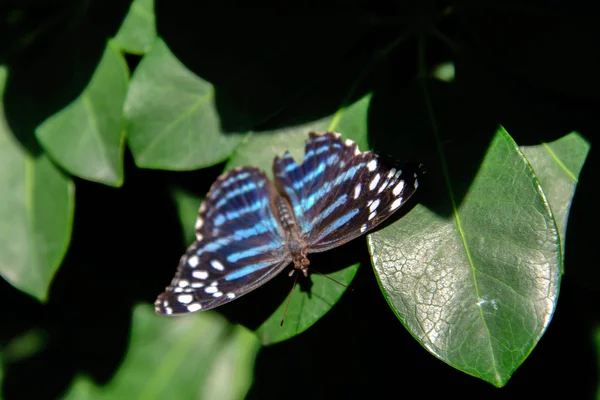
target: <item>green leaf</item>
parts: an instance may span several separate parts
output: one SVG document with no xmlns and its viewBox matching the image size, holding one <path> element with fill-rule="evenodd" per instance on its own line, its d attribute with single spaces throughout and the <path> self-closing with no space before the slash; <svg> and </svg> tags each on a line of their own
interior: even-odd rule
<svg viewBox="0 0 600 400">
<path fill-rule="evenodd" d="M 150 52 L 146 54 L 134 72 L 125 104 L 125 115 L 127 122 L 128 141 L 136 163 L 139 167 L 172 170 L 191 170 L 210 166 L 226 160 L 243 139 L 244 135 L 222 132 L 218 115 L 214 102 L 214 89 L 212 85 L 192 73 L 172 54 L 163 41 L 158 39 Z"/>
<path fill-rule="evenodd" d="M 254 360 L 260 345 L 252 333 L 241 327 L 234 327 L 216 313 L 210 312 L 196 314 L 183 318 L 167 318 L 156 315 L 149 305 L 139 305 L 134 312 L 133 324 L 128 354 L 113 378 L 107 385 L 101 387 L 95 386 L 87 377 L 79 377 L 66 395 L 64 399 L 124 399 L 131 398 L 148 400 L 155 399 L 243 399 L 252 382 Z"/>
<path fill-rule="evenodd" d="M 566 235 L 566 229 L 569 212 L 580 173 L 590 149 L 590 144 L 578 133 L 574 132 L 552 142 L 529 146 L 521 146 L 522 150 L 535 171 L 537 177 L 540 182 L 552 209 L 560 235 L 563 254 Z M 565 266 L 561 265 L 561 269 Z"/>
<path fill-rule="evenodd" d="M 336 131 L 344 132 L 344 138 L 354 139 L 362 150 L 367 150 L 367 112 L 370 101 L 370 94 L 348 107 L 341 109 L 332 116 L 313 122 L 295 127 L 250 134 L 247 139 L 236 151 L 227 165 L 227 169 L 245 165 L 259 166 L 272 179 L 272 165 L 274 157 L 288 150 L 297 161 L 302 162 L 304 143 L 308 137 L 308 132 L 315 131 L 319 132 Z M 311 326 L 326 313 L 339 299 L 345 291 L 344 287 L 318 274 L 310 274 L 313 285 L 309 293 L 302 291 L 298 285 L 292 296 L 283 328 L 280 324 L 285 311 L 285 300 L 281 303 L 269 317 L 258 327 L 257 332 L 263 344 L 268 345 L 288 339 L 302 332 Z M 342 269 L 326 275 L 346 285 L 350 284 L 358 268 L 358 264 L 338 265 Z M 313 265 L 318 271 L 328 266 Z M 293 282 L 290 278 L 290 288 Z"/>
<path fill-rule="evenodd" d="M 66 252 L 70 239 L 74 207 L 74 187 L 71 181 L 55 167 L 45 155 L 34 157 L 16 141 L 7 123 L 4 113 L 4 103 L 0 101 L 0 192 L 3 196 L 0 206 L 0 274 L 12 285 L 42 301 L 46 300 L 50 283 Z M 7 69 L 0 66 L 0 94 L 4 93 L 7 76 Z"/>
<path fill-rule="evenodd" d="M 461 203 L 457 204 L 453 186 L 461 183 L 452 181 L 452 171 L 445 173 L 452 212 L 449 216 L 439 215 L 419 204 L 400 220 L 368 237 L 373 264 L 384 295 L 395 313 L 412 335 L 431 353 L 456 368 L 487 381 L 498 387 L 503 386 L 532 350 L 549 324 L 555 308 L 559 288 L 561 256 L 558 233 L 548 202 L 530 165 L 506 131 L 500 128 L 496 133 L 474 179 Z"/>
<path fill-rule="evenodd" d="M 61 166 L 73 175 L 92 181 L 119 187 L 123 181 L 123 165 L 124 133 L 122 111 L 128 83 L 128 69 L 123 57 L 117 49 L 109 42 L 89 84 L 78 98 L 64 109 L 48 118 L 36 130 L 37 137 L 45 151 Z"/>
<path fill-rule="evenodd" d="M 114 44 L 126 52 L 136 54 L 145 54 L 150 50 L 157 36 L 154 9 L 154 0 L 134 0 L 131 4 L 130 8 L 119 30 L 113 40 Z"/>
</svg>

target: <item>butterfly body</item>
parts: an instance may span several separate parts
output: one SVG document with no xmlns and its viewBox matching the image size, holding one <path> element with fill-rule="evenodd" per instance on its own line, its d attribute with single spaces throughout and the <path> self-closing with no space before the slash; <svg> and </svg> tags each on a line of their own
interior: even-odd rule
<svg viewBox="0 0 600 400">
<path fill-rule="evenodd" d="M 293 262 L 293 268 L 308 277 L 309 253 L 321 252 L 336 247 L 365 233 L 393 214 L 414 192 L 418 185 L 418 166 L 406 162 L 402 168 L 384 166 L 376 154 L 369 152 L 360 152 L 356 144 L 349 140 L 343 141 L 338 133 L 310 134 L 306 145 L 304 162 L 299 166 L 287 151 L 282 157 L 276 157 L 273 164 L 274 185 L 260 169 L 252 167 L 236 168 L 220 176 L 212 186 L 201 206 L 196 224 L 196 240 L 181 258 L 171 285 L 156 299 L 155 309 L 158 314 L 175 315 L 210 309 L 226 303 L 245 294 L 270 280 Z"/>
</svg>

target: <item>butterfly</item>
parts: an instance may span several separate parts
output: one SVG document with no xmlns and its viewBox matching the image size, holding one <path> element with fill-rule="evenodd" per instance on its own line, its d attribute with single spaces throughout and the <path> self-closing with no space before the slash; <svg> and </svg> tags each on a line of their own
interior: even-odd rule
<svg viewBox="0 0 600 400">
<path fill-rule="evenodd" d="M 260 169 L 253 167 L 239 167 L 225 173 L 214 182 L 200 208 L 195 227 L 196 239 L 181 258 L 172 282 L 158 297 L 155 303 L 155 312 L 164 315 L 178 315 L 207 310 L 223 305 L 263 285 L 293 263 L 292 274 L 295 270 L 308 277 L 309 253 L 323 252 L 354 239 L 377 226 L 402 206 L 418 188 L 421 164 L 409 163 L 388 167 L 377 154 L 370 151 L 361 152 L 356 143 L 348 139 L 344 141 L 338 132 L 310 133 L 305 146 L 304 162 L 299 166 L 287 151 L 282 157 L 275 157 L 273 165 L 274 184 Z"/>
</svg>

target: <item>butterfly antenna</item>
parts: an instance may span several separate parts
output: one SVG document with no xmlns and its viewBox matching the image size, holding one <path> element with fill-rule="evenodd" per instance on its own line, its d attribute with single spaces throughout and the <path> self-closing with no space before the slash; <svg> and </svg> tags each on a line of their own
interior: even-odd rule
<svg viewBox="0 0 600 400">
<path fill-rule="evenodd" d="M 351 291 L 353 291 L 354 290 L 350 287 L 346 285 L 327 275 L 323 274 L 315 269 L 310 267 L 307 268 L 312 272 L 314 272 L 338 284 Z"/>
<path fill-rule="evenodd" d="M 283 327 L 284 321 L 288 310 L 292 295 L 296 285 L 299 274 L 296 274 L 292 288 L 289 293 L 287 302 L 286 306 L 280 325 L 280 327 Z M 293 274 L 295 270 L 292 270 L 292 272 Z"/>
</svg>

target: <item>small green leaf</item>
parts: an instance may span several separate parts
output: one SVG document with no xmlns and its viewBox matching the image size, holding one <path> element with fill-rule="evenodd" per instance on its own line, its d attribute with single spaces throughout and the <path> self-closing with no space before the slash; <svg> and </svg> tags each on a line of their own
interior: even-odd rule
<svg viewBox="0 0 600 400">
<path fill-rule="evenodd" d="M 156 32 L 154 8 L 154 0 L 134 0 L 131 4 L 130 8 L 119 30 L 113 40 L 114 44 L 126 52 L 136 54 L 145 54 L 150 50 L 157 36 Z"/>
<path fill-rule="evenodd" d="M 84 377 L 78 378 L 64 399 L 124 399 L 131 398 L 148 400 L 157 399 L 243 399 L 252 382 L 254 359 L 260 345 L 253 334 L 241 327 L 234 327 L 216 313 L 208 312 L 191 315 L 185 318 L 167 318 L 156 315 L 149 305 L 140 305 L 135 309 L 129 350 L 125 359 L 116 374 L 108 384 L 102 387 L 98 387 Z"/>
<path fill-rule="evenodd" d="M 55 167 L 45 155 L 35 157 L 28 153 L 15 139 L 6 121 L 4 114 L 4 106 L 0 96 L 0 192 L 3 196 L 0 206 L 0 274 L 15 287 L 35 297 L 41 301 L 45 301 L 50 283 L 66 252 L 70 239 L 74 207 L 74 187 L 71 181 Z M 7 76 L 7 69 L 0 66 L 0 94 L 4 93 Z"/>
<path fill-rule="evenodd" d="M 183 237 L 187 243 L 191 243 L 196 240 L 195 231 L 195 223 L 199 213 L 199 208 L 203 199 L 181 188 L 177 187 L 171 190 L 171 195 L 176 205 L 177 210 L 182 226 Z"/>
<path fill-rule="evenodd" d="M 363 151 L 367 149 L 367 112 L 370 101 L 370 94 L 348 107 L 341 109 L 333 115 L 315 122 L 294 127 L 259 133 L 252 133 L 236 151 L 227 165 L 227 169 L 238 166 L 249 165 L 258 166 L 272 179 L 272 165 L 274 157 L 289 150 L 297 162 L 302 162 L 304 143 L 308 137 L 308 132 L 340 131 L 345 138 L 353 139 Z M 318 274 L 311 274 L 313 285 L 309 293 L 302 291 L 297 286 L 292 297 L 283 327 L 279 326 L 285 310 L 285 299 L 256 331 L 264 345 L 273 344 L 290 338 L 306 330 L 325 314 L 339 299 L 345 291 L 344 287 Z M 344 269 L 326 275 L 346 285 L 350 284 L 358 268 L 358 264 L 337 266 Z M 335 266 L 313 266 L 319 271 L 326 267 L 335 267 Z M 290 278 L 290 288 L 293 282 Z"/>
<path fill-rule="evenodd" d="M 453 211 L 449 217 L 439 215 L 422 206 L 417 206 L 400 220 L 386 228 L 372 234 L 368 238 L 373 263 L 382 291 L 396 315 L 410 332 L 427 350 L 454 367 L 485 380 L 499 387 L 504 385 L 533 349 L 550 322 L 555 308 L 559 288 L 561 255 L 557 228 L 547 200 L 531 167 L 508 133 L 502 128 L 496 132 L 474 180 L 460 204 L 456 204 L 451 171 L 446 173 L 449 195 L 447 199 Z"/>
<path fill-rule="evenodd" d="M 191 72 L 172 54 L 163 41 L 159 39 L 155 43 L 153 49 L 146 54 L 134 72 L 125 104 L 125 115 L 127 122 L 128 142 L 138 167 L 172 170 L 191 170 L 210 166 L 226 160 L 243 139 L 244 135 L 222 132 L 219 119 L 214 102 L 214 87 Z"/>
<path fill-rule="evenodd" d="M 37 137 L 45 151 L 60 165 L 73 175 L 92 181 L 120 187 L 123 181 L 123 165 L 124 133 L 122 111 L 128 83 L 128 69 L 123 56 L 109 42 L 89 84 L 75 101 L 43 122 L 36 130 Z"/>
<path fill-rule="evenodd" d="M 522 150 L 534 169 L 537 177 L 541 184 L 552 209 L 561 238 L 562 249 L 563 253 L 566 236 L 566 229 L 569 212 L 580 173 L 590 149 L 590 144 L 578 133 L 573 132 L 555 141 L 532 146 L 522 146 Z"/>
</svg>

